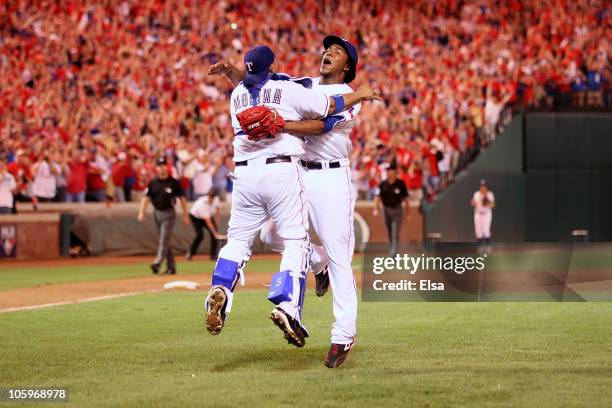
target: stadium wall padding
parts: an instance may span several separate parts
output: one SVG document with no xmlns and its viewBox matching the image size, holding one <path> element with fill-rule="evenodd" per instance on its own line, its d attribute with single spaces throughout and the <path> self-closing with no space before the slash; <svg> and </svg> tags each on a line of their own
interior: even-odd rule
<svg viewBox="0 0 612 408">
<path fill-rule="evenodd" d="M 470 165 L 468 169 L 430 207 L 425 220 L 425 233 L 440 232 L 444 241 L 474 241 L 473 212 L 468 200 L 478 187 L 478 180 L 484 177 L 488 181 L 497 201 L 492 224 L 492 237 L 497 241 L 572 241 L 572 230 L 584 229 L 589 230 L 589 241 L 612 241 L 612 130 L 612 113 L 590 113 L 531 112 L 516 116 L 504 133 Z"/>
<path fill-rule="evenodd" d="M 523 172 L 523 144 L 521 116 L 516 116 L 505 131 L 485 150 L 479 156 L 467 169 L 460 173 L 454 183 L 447 188 L 428 209 L 425 216 L 425 233 L 441 233 L 443 242 L 469 242 L 474 240 L 473 208 L 469 205 L 474 192 L 478 189 L 481 178 L 486 180 L 496 199 L 492 228 L 492 236 L 498 241 L 523 241 L 525 234 L 525 209 L 524 205 L 525 179 Z"/>
<path fill-rule="evenodd" d="M 525 240 L 530 241 L 568 241 L 572 239 L 572 231 L 580 229 L 589 230 L 589 241 L 612 241 L 612 217 L 610 213 L 612 206 L 612 113 L 529 113 L 525 119 L 526 148 L 525 153 L 527 222 Z"/>
<path fill-rule="evenodd" d="M 32 213 L 13 215 L 2 215 L 0 218 L 0 243 L 3 247 L 0 251 L 0 259 L 10 253 L 14 255 L 14 258 L 25 260 L 30 259 L 48 259 L 60 257 L 60 237 L 61 233 L 60 216 L 58 213 Z"/>
<path fill-rule="evenodd" d="M 71 219 L 70 232 L 85 244 L 92 255 L 127 255 L 154 254 L 157 249 L 157 234 L 151 212 L 147 213 L 145 222 L 141 224 L 136 219 L 138 208 L 137 203 L 113 204 L 110 208 L 97 204 L 82 205 L 52 204 L 43 205 L 45 210 L 61 211 L 66 219 Z M 372 215 L 373 206 L 372 202 L 358 202 L 355 211 L 361 215 L 360 220 L 355 219 L 354 224 L 356 243 L 356 251 L 360 250 L 364 239 L 374 242 L 386 242 L 386 233 L 381 216 L 377 217 Z M 177 211 L 177 217 L 171 242 L 171 246 L 177 256 L 184 254 L 194 236 L 191 225 L 183 225 L 179 211 Z M 412 210 L 406 219 L 402 228 L 402 240 L 419 241 L 422 234 L 422 216 L 418 211 Z M 230 209 L 228 205 L 223 205 L 220 211 L 220 231 L 226 232 Z M 198 254 L 208 254 L 210 243 L 209 233 L 205 232 Z M 271 252 L 268 248 L 263 246 L 257 238 L 253 248 L 254 252 Z M 311 225 L 312 242 L 318 243 L 318 239 Z"/>
</svg>

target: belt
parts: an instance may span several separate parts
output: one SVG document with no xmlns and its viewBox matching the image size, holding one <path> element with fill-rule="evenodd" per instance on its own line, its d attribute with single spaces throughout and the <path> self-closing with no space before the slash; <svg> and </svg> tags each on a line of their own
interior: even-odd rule
<svg viewBox="0 0 612 408">
<path fill-rule="evenodd" d="M 311 170 L 321 170 L 325 168 L 328 168 L 333 169 L 342 167 L 342 164 L 338 161 L 330 162 L 329 161 L 327 165 L 325 165 L 321 162 L 311 161 L 300 160 L 300 164 L 305 168 Z"/>
<path fill-rule="evenodd" d="M 289 156 L 276 156 L 274 157 L 270 157 L 265 160 L 265 164 L 270 164 L 287 162 L 291 162 L 291 157 Z M 244 161 L 235 162 L 235 166 L 247 166 L 248 164 L 248 160 L 244 160 Z"/>
</svg>

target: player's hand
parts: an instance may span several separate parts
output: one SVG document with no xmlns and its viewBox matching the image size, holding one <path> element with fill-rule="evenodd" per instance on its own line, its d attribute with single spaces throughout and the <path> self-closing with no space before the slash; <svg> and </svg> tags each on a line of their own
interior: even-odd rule
<svg viewBox="0 0 612 408">
<path fill-rule="evenodd" d="M 378 216 L 379 214 L 379 210 L 376 208 L 373 209 L 373 214 L 374 216 Z"/>
<path fill-rule="evenodd" d="M 231 65 L 227 62 L 223 60 L 220 61 L 212 65 L 208 68 L 208 70 L 207 74 L 213 76 L 223 75 L 227 75 L 231 70 Z"/>
<path fill-rule="evenodd" d="M 137 219 L 139 223 L 143 223 L 145 218 L 145 217 L 144 213 L 140 212 L 139 211 L 137 218 Z"/>
<path fill-rule="evenodd" d="M 365 83 L 367 84 L 363 84 L 358 88 L 357 93 L 359 94 L 360 98 L 362 101 L 373 100 L 382 100 L 382 98 L 379 90 L 377 89 L 372 88 L 369 84 Z"/>
</svg>

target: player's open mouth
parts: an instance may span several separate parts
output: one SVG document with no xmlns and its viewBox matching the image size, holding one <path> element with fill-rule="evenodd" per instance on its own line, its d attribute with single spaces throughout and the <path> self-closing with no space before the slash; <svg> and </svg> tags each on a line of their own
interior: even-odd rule
<svg viewBox="0 0 612 408">
<path fill-rule="evenodd" d="M 332 63 L 331 59 L 327 58 L 329 57 L 324 57 L 322 63 L 324 65 L 331 65 Z"/>
</svg>

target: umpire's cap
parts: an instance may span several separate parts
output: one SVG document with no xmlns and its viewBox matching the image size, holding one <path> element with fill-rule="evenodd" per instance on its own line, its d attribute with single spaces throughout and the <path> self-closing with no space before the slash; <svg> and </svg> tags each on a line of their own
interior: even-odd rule
<svg viewBox="0 0 612 408">
<path fill-rule="evenodd" d="M 245 71 L 244 84 L 247 86 L 253 86 L 265 80 L 270 72 L 270 68 L 275 59 L 275 54 L 268 46 L 262 45 L 261 46 L 257 46 L 249 50 L 245 55 L 244 59 Z"/>
<path fill-rule="evenodd" d="M 336 44 L 341 46 L 346 52 L 348 56 L 350 68 L 348 72 L 345 75 L 344 82 L 349 83 L 355 79 L 356 75 L 356 69 L 358 62 L 358 53 L 356 47 L 348 41 L 338 36 L 331 35 L 324 38 L 323 43 L 325 49 L 329 48 L 331 45 Z"/>
</svg>

